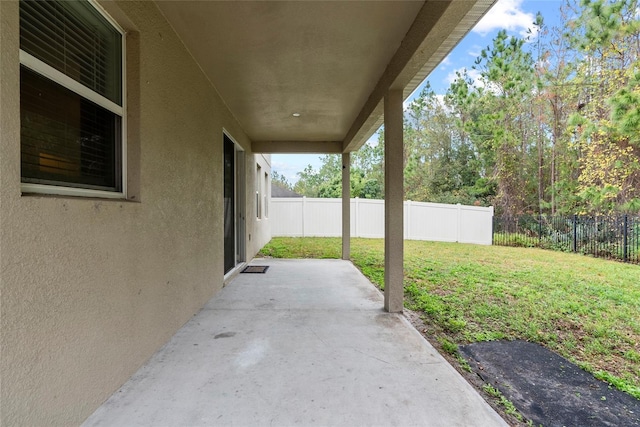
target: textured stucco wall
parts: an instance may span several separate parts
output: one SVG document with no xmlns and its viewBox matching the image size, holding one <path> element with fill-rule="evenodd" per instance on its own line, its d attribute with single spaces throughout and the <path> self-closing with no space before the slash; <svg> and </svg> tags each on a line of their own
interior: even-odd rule
<svg viewBox="0 0 640 427">
<path fill-rule="evenodd" d="M 271 238 L 271 222 L 268 216 L 268 208 L 266 212 L 263 203 L 262 210 L 262 217 L 257 220 L 256 209 L 255 187 L 248 196 L 252 200 L 247 200 L 247 206 L 251 207 L 248 211 L 248 215 L 251 219 L 249 230 L 249 234 L 251 234 L 251 239 L 247 241 L 247 256 L 249 261 Z M 261 165 L 261 174 L 260 181 L 263 185 L 262 190 L 264 196 L 264 191 L 270 192 L 269 187 L 265 187 L 264 180 L 264 175 L 266 171 L 270 176 L 271 164 L 270 155 L 257 154 L 250 157 L 247 168 L 253 172 L 252 181 L 247 181 L 255 184 L 256 180 L 255 175 L 257 171 L 257 165 Z M 250 237 L 247 234 L 247 239 Z"/>
<path fill-rule="evenodd" d="M 137 42 L 139 55 L 129 60 L 129 73 L 130 103 L 130 185 L 136 201 L 108 200 L 20 195 L 18 8 L 17 1 L 0 1 L 0 327 L 1 425 L 78 425 L 141 365 L 223 285 L 222 137 L 224 128 L 246 151 L 245 161 L 250 164 L 267 158 L 249 153 L 249 141 L 216 92 L 153 3 L 124 1 L 107 7 Z M 258 237 L 247 244 L 247 259 L 251 258 L 269 236 L 249 214 L 246 229 Z M 255 182 L 247 169 L 248 193 Z"/>
</svg>

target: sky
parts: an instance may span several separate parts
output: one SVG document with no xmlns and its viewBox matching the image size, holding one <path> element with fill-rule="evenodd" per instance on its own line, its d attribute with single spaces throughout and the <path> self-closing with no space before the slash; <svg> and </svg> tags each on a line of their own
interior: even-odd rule
<svg viewBox="0 0 640 427">
<path fill-rule="evenodd" d="M 482 49 L 490 45 L 497 32 L 503 29 L 509 34 L 523 37 L 527 36 L 527 30 L 531 28 L 537 12 L 541 12 L 546 26 L 551 27 L 558 24 L 561 0 L 498 0 L 494 6 L 414 92 L 405 102 L 405 106 L 421 92 L 428 80 L 436 94 L 444 94 L 454 79 L 457 71 L 466 68 L 473 79 L 475 70 L 471 68 Z M 293 184 L 298 180 L 297 173 L 301 171 L 309 164 L 317 171 L 321 165 L 320 155 L 314 155 L 272 154 L 272 169 L 285 176 L 288 181 Z M 377 140 L 377 134 L 373 135 L 372 140 Z"/>
</svg>

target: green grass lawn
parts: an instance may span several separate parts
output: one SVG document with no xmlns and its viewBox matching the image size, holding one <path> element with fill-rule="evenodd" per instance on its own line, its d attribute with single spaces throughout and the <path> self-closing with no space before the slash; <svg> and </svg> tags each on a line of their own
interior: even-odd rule
<svg viewBox="0 0 640 427">
<path fill-rule="evenodd" d="M 576 255 L 530 248 L 518 248 L 415 241 L 405 241 L 404 283 L 406 307 L 422 313 L 430 333 L 445 349 L 473 342 L 502 339 L 520 339 L 539 343 L 573 361 L 596 376 L 640 399 L 640 266 Z M 340 258 L 341 242 L 340 238 L 274 238 L 261 252 L 263 256 L 283 258 Z M 351 260 L 373 283 L 384 288 L 384 245 L 382 239 L 351 239 Z"/>
</svg>

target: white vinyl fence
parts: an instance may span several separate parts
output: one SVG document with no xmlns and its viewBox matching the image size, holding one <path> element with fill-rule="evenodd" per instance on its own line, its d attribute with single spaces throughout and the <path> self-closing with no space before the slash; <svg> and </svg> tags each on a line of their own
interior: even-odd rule
<svg viewBox="0 0 640 427">
<path fill-rule="evenodd" d="M 404 239 L 421 240 L 470 243 L 492 245 L 492 229 L 493 207 L 483 207 L 404 201 Z M 341 237 L 341 199 L 305 198 L 272 198 L 270 217 L 273 236 L 309 237 Z M 384 200 L 351 199 L 351 237 L 384 238 Z"/>
</svg>

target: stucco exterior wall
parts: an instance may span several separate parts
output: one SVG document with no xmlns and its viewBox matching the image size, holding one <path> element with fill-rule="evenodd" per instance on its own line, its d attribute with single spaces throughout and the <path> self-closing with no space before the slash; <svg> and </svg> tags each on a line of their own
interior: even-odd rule
<svg viewBox="0 0 640 427">
<path fill-rule="evenodd" d="M 248 260 L 252 258 L 271 238 L 271 222 L 269 218 L 270 214 L 269 206 L 265 206 L 265 203 L 270 204 L 270 174 L 271 166 L 270 155 L 257 154 L 250 157 L 248 168 L 253 170 L 253 190 L 249 196 L 252 200 L 247 200 L 247 206 L 251 206 L 252 209 L 248 210 L 247 215 L 251 217 L 249 233 L 251 236 L 247 243 Z M 258 220 L 256 213 L 256 202 L 255 191 L 259 181 L 261 184 L 261 216 Z M 255 175 L 258 164 L 261 168 L 261 175 L 258 180 Z M 264 179 L 264 173 L 268 173 L 269 177 L 268 184 Z M 265 201 L 265 195 L 267 196 Z"/>
<path fill-rule="evenodd" d="M 129 145 L 129 183 L 131 200 L 108 200 L 46 196 L 20 195 L 19 83 L 19 26 L 17 1 L 0 1 L 0 327 L 1 425 L 77 425 L 85 419 L 223 286 L 223 181 L 222 168 L 223 128 L 245 151 L 246 164 L 269 163 L 269 158 L 250 154 L 250 142 L 217 93 L 153 3 L 125 1 L 105 6 L 126 30 L 137 51 L 128 59 Z M 258 222 L 247 213 L 246 231 L 254 236 L 246 243 L 247 260 L 269 239 L 268 221 Z M 253 193 L 253 168 L 246 167 L 247 195 Z M 247 196 L 247 212 L 253 208 Z"/>
</svg>

